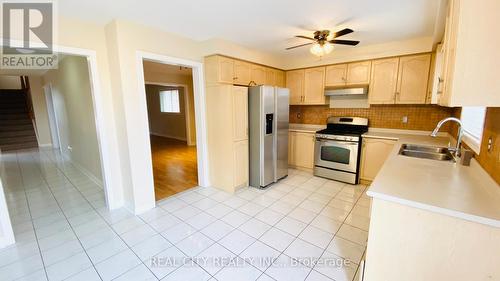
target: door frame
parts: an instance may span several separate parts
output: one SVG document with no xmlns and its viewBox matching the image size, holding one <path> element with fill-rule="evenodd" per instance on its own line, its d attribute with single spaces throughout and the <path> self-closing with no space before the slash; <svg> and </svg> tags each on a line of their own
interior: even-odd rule
<svg viewBox="0 0 500 281">
<path fill-rule="evenodd" d="M 52 87 L 51 83 L 48 83 L 42 86 L 44 92 L 47 110 L 50 132 L 51 133 L 52 147 L 57 149 L 62 152 L 60 136 L 59 128 L 57 122 L 57 114 L 56 114 L 53 102 Z"/>
<path fill-rule="evenodd" d="M 97 135 L 98 146 L 102 172 L 102 180 L 106 203 L 107 208 L 111 210 L 119 208 L 123 206 L 122 187 L 122 181 L 120 173 L 114 173 L 113 168 L 120 164 L 118 153 L 113 150 L 114 145 L 112 141 L 114 138 L 113 132 L 106 129 L 106 114 L 109 110 L 105 108 L 103 94 L 101 90 L 101 85 L 99 77 L 97 59 L 97 53 L 95 50 L 57 45 L 53 45 L 54 52 L 60 55 L 63 54 L 81 56 L 87 58 L 91 90 L 94 113 Z M 0 216 L 0 224 L 7 226 L 4 231 L 9 231 L 12 227 L 11 222 Z M 3 46 L 6 39 L 0 36 L 0 46 Z M 22 41 L 16 40 L 11 40 L 18 44 L 22 43 Z M 7 241 L 13 243 L 16 241 Z"/>
<path fill-rule="evenodd" d="M 162 64 L 174 65 L 188 67 L 192 69 L 195 112 L 196 140 L 197 157 L 198 181 L 199 186 L 206 187 L 210 186 L 209 177 L 208 146 L 206 117 L 206 106 L 204 82 L 204 74 L 203 63 L 196 61 L 173 57 L 142 51 L 136 51 L 136 66 L 138 81 L 137 87 L 140 96 L 137 114 L 141 114 L 138 120 L 148 120 L 143 61 L 150 61 Z M 146 168 L 139 163 L 130 163 L 132 169 L 143 170 L 143 174 L 151 178 L 143 182 L 152 183 L 145 187 L 146 192 L 153 194 L 152 198 L 154 202 L 150 202 L 150 206 L 155 206 L 156 204 L 154 193 L 154 182 L 152 170 L 152 158 L 149 134 L 149 123 L 142 126 L 134 128 L 140 132 L 135 136 L 142 136 L 142 142 L 147 143 L 147 149 L 146 153 L 135 156 L 139 158 L 146 158 L 146 162 L 151 164 Z M 136 153 L 134 150 L 129 153 Z"/>
<path fill-rule="evenodd" d="M 191 141 L 191 134 L 190 130 L 191 130 L 190 122 L 191 120 L 188 111 L 190 99 L 188 92 L 189 90 L 189 86 L 185 84 L 169 83 L 155 82 L 149 81 L 145 81 L 145 85 L 152 85 L 161 86 L 172 87 L 183 88 L 184 94 L 184 100 L 185 116 L 186 140 L 187 144 L 192 147 L 196 143 Z"/>
</svg>

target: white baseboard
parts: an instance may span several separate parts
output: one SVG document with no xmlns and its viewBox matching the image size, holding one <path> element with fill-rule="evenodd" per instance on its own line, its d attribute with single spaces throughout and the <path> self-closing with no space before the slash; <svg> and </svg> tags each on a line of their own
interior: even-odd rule
<svg viewBox="0 0 500 281">
<path fill-rule="evenodd" d="M 184 141 L 186 141 L 188 140 L 184 137 L 175 136 L 159 133 L 154 132 L 150 132 L 150 135 L 158 136 L 168 138 Z"/>
<path fill-rule="evenodd" d="M 48 143 L 46 144 L 39 144 L 38 146 L 41 148 L 47 148 L 52 147 L 52 143 Z"/>
<path fill-rule="evenodd" d="M 102 189 L 104 189 L 103 183 L 101 179 L 99 179 L 88 170 L 84 167 L 82 166 L 78 163 L 72 160 L 67 154 L 63 154 L 63 156 L 66 160 L 70 162 L 81 172 L 88 177 Z"/>
</svg>

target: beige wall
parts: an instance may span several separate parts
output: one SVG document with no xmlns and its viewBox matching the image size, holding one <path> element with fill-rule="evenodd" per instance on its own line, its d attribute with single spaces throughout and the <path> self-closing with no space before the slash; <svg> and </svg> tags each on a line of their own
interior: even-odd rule
<svg viewBox="0 0 500 281">
<path fill-rule="evenodd" d="M 109 172 L 108 184 L 114 207 L 119 207 L 124 201 L 129 208 L 139 211 L 152 207 L 150 202 L 154 202 L 154 194 L 144 188 L 153 185 L 151 169 L 134 169 L 130 166 L 151 167 L 151 161 L 144 156 L 149 150 L 148 144 L 143 142 L 148 136 L 137 131 L 147 123 L 145 109 L 138 109 L 137 105 L 145 98 L 139 95 L 139 87 L 145 87 L 138 83 L 138 73 L 137 50 L 151 53 L 202 62 L 203 56 L 219 53 L 280 68 L 286 68 L 288 63 L 275 56 L 241 47 L 236 44 L 217 39 L 200 42 L 155 29 L 124 21 L 118 20 L 102 25 L 65 18 L 58 18 L 57 45 L 73 48 L 77 51 L 82 50 L 89 50 L 96 55 L 97 68 L 93 70 L 98 80 L 97 91 L 102 109 L 102 121 L 99 125 L 103 133 L 102 146 L 110 162 L 106 167 Z M 290 62 L 290 65 L 301 67 L 303 62 Z M 420 49 L 416 43 L 405 49 Z M 388 49 L 383 46 L 378 49 Z"/>
<path fill-rule="evenodd" d="M 195 114 L 194 103 L 193 80 L 192 71 L 184 71 L 184 73 L 178 73 L 172 72 L 172 66 L 168 66 L 164 64 L 155 63 L 155 62 L 144 61 L 144 73 L 145 81 L 153 83 L 177 85 L 182 85 L 186 86 L 187 90 L 187 97 L 188 107 L 185 112 L 188 114 L 189 124 L 190 139 L 188 142 L 189 145 L 196 145 L 196 135 Z"/>
<path fill-rule="evenodd" d="M 146 85 L 146 94 L 148 110 L 149 128 L 151 134 L 161 136 L 182 140 L 186 140 L 186 119 L 185 96 L 184 89 L 182 88 L 170 87 L 154 85 Z M 167 113 L 161 112 L 160 105 L 160 91 L 165 90 L 169 90 L 171 89 L 175 89 L 179 90 L 180 113 Z"/>
<path fill-rule="evenodd" d="M 97 180 L 102 181 L 101 165 L 94 113 L 89 72 L 86 58 L 74 56 L 66 56 L 59 64 L 58 70 L 51 70 L 42 76 L 45 85 L 49 83 L 52 87 L 52 97 L 58 126 L 62 152 L 86 172 L 91 174 Z"/>
<path fill-rule="evenodd" d="M 21 89 L 21 86 L 20 77 L 18 76 L 0 75 L 0 89 Z"/>
</svg>

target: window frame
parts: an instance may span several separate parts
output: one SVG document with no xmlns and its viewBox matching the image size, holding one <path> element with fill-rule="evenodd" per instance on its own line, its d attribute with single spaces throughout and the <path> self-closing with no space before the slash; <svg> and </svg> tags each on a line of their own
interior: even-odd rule
<svg viewBox="0 0 500 281">
<path fill-rule="evenodd" d="M 487 107 L 479 106 L 476 107 L 481 107 L 482 110 L 484 110 L 483 118 L 481 126 L 482 127 L 481 132 L 481 134 L 477 139 L 476 136 L 472 134 L 468 131 L 466 130 L 465 126 L 461 129 L 463 130 L 462 141 L 471 149 L 477 154 L 479 154 L 481 149 L 481 145 L 484 134 L 484 128 L 486 116 Z M 463 112 L 466 107 L 462 107 L 462 111 L 461 114 L 460 119 L 463 123 L 464 126 L 466 124 L 463 120 L 464 115 Z"/>
<path fill-rule="evenodd" d="M 181 95 L 179 89 L 170 89 L 166 90 L 159 90 L 159 94 L 160 108 L 160 113 L 163 114 L 172 114 L 176 115 L 177 114 L 182 114 L 182 110 L 180 96 Z M 166 92 L 177 92 L 178 111 L 163 111 L 164 106 L 163 99 L 163 93 Z M 170 99 L 172 100 L 171 96 Z"/>
</svg>

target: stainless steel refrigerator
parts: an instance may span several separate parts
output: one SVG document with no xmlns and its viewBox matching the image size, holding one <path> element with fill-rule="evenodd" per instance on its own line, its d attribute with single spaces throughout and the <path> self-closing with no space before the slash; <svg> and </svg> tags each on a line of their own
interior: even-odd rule
<svg viewBox="0 0 500 281">
<path fill-rule="evenodd" d="M 250 186 L 257 187 L 265 187 L 287 176 L 288 172 L 288 140 L 289 118 L 289 89 L 263 85 L 249 88 L 249 148 Z"/>
</svg>

